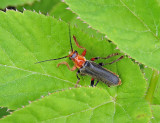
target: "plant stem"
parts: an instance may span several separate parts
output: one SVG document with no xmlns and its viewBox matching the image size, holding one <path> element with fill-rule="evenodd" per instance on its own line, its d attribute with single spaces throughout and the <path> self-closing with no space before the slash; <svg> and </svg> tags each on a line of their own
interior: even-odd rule
<svg viewBox="0 0 160 123">
<path fill-rule="evenodd" d="M 152 103 L 153 95 L 158 81 L 159 77 L 159 71 L 155 70 L 153 70 L 152 78 L 151 78 L 149 86 L 147 92 L 145 99 L 149 102 L 150 102 L 150 105 Z"/>
</svg>

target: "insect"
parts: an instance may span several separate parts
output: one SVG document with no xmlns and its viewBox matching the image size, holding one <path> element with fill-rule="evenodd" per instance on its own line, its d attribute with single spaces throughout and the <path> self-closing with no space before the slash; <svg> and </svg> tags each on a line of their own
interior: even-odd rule
<svg viewBox="0 0 160 123">
<path fill-rule="evenodd" d="M 77 78 L 78 79 L 75 88 L 79 84 L 80 80 L 79 74 L 82 75 L 87 75 L 91 76 L 91 86 L 96 86 L 100 80 L 101 81 L 104 82 L 104 83 L 110 87 L 110 86 L 114 86 L 119 85 L 121 84 L 121 80 L 120 80 L 119 76 L 112 72 L 102 67 L 103 66 L 109 64 L 111 64 L 123 58 L 123 56 L 122 56 L 114 61 L 113 61 L 110 63 L 100 63 L 98 64 L 92 61 L 94 61 L 100 59 L 107 59 L 114 56 L 119 55 L 119 53 L 115 53 L 110 55 L 106 57 L 96 57 L 89 59 L 91 60 L 86 60 L 85 56 L 87 51 L 86 48 L 83 47 L 79 45 L 77 40 L 75 36 L 73 36 L 74 41 L 77 47 L 83 49 L 83 50 L 82 54 L 77 54 L 79 53 L 75 50 L 73 50 L 71 39 L 70 29 L 70 25 L 69 27 L 69 36 L 70 40 L 71 52 L 70 51 L 69 55 L 59 58 L 55 59 L 51 59 L 43 61 L 37 62 L 38 63 L 44 62 L 48 61 L 57 60 L 69 57 L 73 62 L 74 64 L 73 68 L 70 68 L 69 64 L 66 62 L 62 62 L 57 65 L 57 67 L 58 67 L 63 64 L 67 66 L 70 71 L 73 71 L 77 69 L 78 67 L 78 70 L 76 74 Z M 94 81 L 96 79 L 97 81 L 94 85 Z"/>
</svg>

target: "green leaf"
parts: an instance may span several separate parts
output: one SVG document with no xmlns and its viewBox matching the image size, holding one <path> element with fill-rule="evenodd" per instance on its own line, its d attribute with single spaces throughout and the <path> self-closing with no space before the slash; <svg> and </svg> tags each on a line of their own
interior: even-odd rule
<svg viewBox="0 0 160 123">
<path fill-rule="evenodd" d="M 8 6 L 16 6 L 26 4 L 31 4 L 35 1 L 38 1 L 36 0 L 0 0 L 0 9 L 3 9 L 7 7 Z"/>
<path fill-rule="evenodd" d="M 48 92 L 53 92 L 67 88 L 74 87 L 77 80 L 75 73 L 68 71 L 67 66 L 60 66 L 60 68 L 56 67 L 59 62 L 64 61 L 62 60 L 49 62 L 38 64 L 34 64 L 37 62 L 43 60 L 49 59 L 56 58 L 68 55 L 68 52 L 70 49 L 68 25 L 63 22 L 58 21 L 50 17 L 46 17 L 33 12 L 25 11 L 23 14 L 18 12 L 10 11 L 6 11 L 8 13 L 0 12 L 0 53 L 1 57 L 0 62 L 0 69 L 1 67 L 0 76 L 1 79 L 0 84 L 0 99 L 1 97 L 0 105 L 5 106 L 11 109 L 15 109 L 24 105 L 28 104 L 28 101 L 31 101 L 41 97 L 42 96 L 48 94 Z M 90 49 L 85 57 L 89 59 L 99 55 L 106 56 L 114 52 L 112 50 L 113 45 L 105 41 L 90 38 L 75 28 L 76 29 L 72 29 L 72 33 L 76 36 L 78 41 L 88 41 L 81 44 L 89 49 Z M 82 79 L 82 84 L 84 81 L 84 85 L 89 85 L 90 79 L 88 76 L 86 80 Z M 97 52 L 93 53 L 91 51 L 95 49 L 96 50 L 101 52 L 101 54 Z M 67 59 L 72 67 L 73 63 Z M 94 45 L 99 45 L 99 47 L 94 48 Z M 75 43 L 73 46 L 76 49 Z M 78 52 L 82 50 L 77 49 Z M 85 82 L 88 80 L 88 83 Z"/>
<path fill-rule="evenodd" d="M 160 121 L 160 114 L 159 113 L 160 109 L 160 105 L 152 105 L 153 116 L 151 120 L 152 123 L 159 123 Z"/>
<path fill-rule="evenodd" d="M 1 122 L 24 122 L 22 123 L 29 122 L 103 122 L 101 123 L 108 122 L 120 122 L 118 121 L 125 122 L 147 122 L 148 120 L 148 114 L 145 112 L 148 112 L 148 108 L 145 107 L 149 104 L 146 104 L 144 99 L 141 99 L 135 98 L 131 101 L 127 102 L 129 101 L 125 99 L 121 99 L 115 98 L 118 100 L 116 100 L 110 96 L 110 95 L 106 90 L 97 88 L 76 88 L 78 89 L 67 90 L 62 92 L 58 92 L 44 98 L 44 99 L 34 102 L 25 108 L 15 112 L 10 116 L 0 121 Z M 136 101 L 136 105 L 135 103 L 134 101 Z M 27 115 L 27 119 L 26 121 L 26 117 Z"/>
<path fill-rule="evenodd" d="M 94 121 L 98 120 L 109 120 L 105 118 L 107 114 L 112 114 L 107 116 L 110 120 L 114 113 L 114 122 L 118 122 L 120 119 L 125 122 L 133 121 L 146 122 L 151 118 L 150 106 L 144 98 L 146 82 L 143 77 L 138 65 L 133 63 L 129 58 L 125 58 L 109 66 L 104 66 L 108 69 L 119 75 L 123 84 L 121 86 L 107 88 L 109 87 L 100 81 L 96 88 L 79 88 L 71 90 L 67 88 L 73 88 L 77 80 L 76 76 L 76 72 L 69 71 L 66 66 L 63 65 L 58 68 L 56 67 L 59 62 L 64 61 L 68 62 L 70 66 L 73 66 L 73 62 L 68 59 L 63 59 L 58 61 L 46 62 L 39 64 L 34 64 L 36 62 L 48 59 L 57 58 L 68 55 L 70 49 L 68 24 L 64 22 L 56 20 L 49 16 L 46 16 L 25 10 L 23 13 L 12 11 L 6 11 L 8 13 L 0 12 L 0 57 L 1 55 L 0 64 L 0 79 L 1 77 L 0 86 L 0 106 L 4 106 L 10 109 L 16 109 L 28 104 L 28 101 L 38 100 L 32 107 L 32 104 L 21 110 L 13 113 L 13 117 L 17 117 L 16 112 L 22 115 L 27 113 L 31 115 L 24 115 L 23 120 L 27 121 L 24 117 L 28 116 L 28 120 L 38 116 L 38 120 L 44 119 L 49 117 L 53 118 L 55 116 L 53 112 L 57 112 L 57 117 L 58 116 L 63 116 L 64 109 L 67 114 L 71 114 L 80 109 L 78 107 L 77 102 L 69 99 L 67 95 L 72 96 L 75 92 L 76 98 L 81 99 L 80 102 L 85 99 L 83 93 L 90 94 L 89 99 L 93 99 L 91 102 L 87 99 L 80 111 L 83 111 L 85 105 L 88 106 L 92 101 L 95 107 L 99 105 L 96 103 L 103 104 L 104 95 L 101 93 L 105 93 L 105 97 L 111 101 L 113 101 L 110 106 L 100 108 L 101 112 L 96 110 Z M 116 49 L 116 46 L 104 40 L 100 40 L 93 38 L 76 28 L 71 27 L 71 35 L 75 35 L 80 45 L 87 48 L 86 60 L 98 56 L 104 57 L 116 52 L 120 52 Z M 65 108 L 57 109 L 55 111 L 50 107 L 43 109 L 41 102 L 44 105 L 49 103 L 53 105 L 58 103 L 51 103 L 54 101 L 60 103 Z M 89 86 L 91 77 L 85 76 L 81 77 L 80 84 L 83 86 Z M 103 62 L 108 63 L 120 57 L 119 55 L 106 60 L 99 60 L 98 63 Z M 50 92 L 59 92 L 44 98 L 44 102 L 38 99 L 48 94 Z M 80 53 L 83 52 L 75 44 L 72 39 L 73 48 Z M 61 93 L 61 95 L 54 97 L 54 95 L 58 95 L 63 88 L 67 91 Z M 83 116 L 79 118 L 86 122 L 88 117 Z M 68 106 L 72 104 L 77 106 L 75 110 Z M 58 99 L 64 97 L 66 101 Z M 89 112 L 88 116 L 92 116 L 92 112 Z M 101 95 L 96 96 L 92 96 L 96 93 Z M 12 115 L 5 119 L 11 119 Z M 32 111 L 28 111 L 29 106 Z M 94 94 L 89 93 L 93 90 Z M 39 103 L 42 109 L 38 107 Z M 106 93 L 110 95 L 106 97 Z M 97 88 L 102 88 L 101 91 Z M 116 102 L 114 107 L 113 102 Z M 58 112 L 63 112 L 60 115 Z M 69 101 L 66 100 L 67 97 Z"/>
<path fill-rule="evenodd" d="M 104 38 L 105 35 L 101 33 L 97 32 L 98 31 L 91 28 L 90 27 L 89 25 L 85 23 L 81 20 L 80 20 L 78 16 L 70 10 L 66 9 L 68 8 L 68 5 L 64 4 L 66 3 L 61 2 L 54 7 L 52 9 L 49 13 L 49 15 L 53 15 L 55 18 L 60 19 L 61 19 L 66 22 L 71 24 L 72 25 L 73 25 L 82 30 L 86 33 L 92 37 L 95 37 L 100 39 Z"/>
<path fill-rule="evenodd" d="M 109 39 L 113 41 L 117 44 L 119 48 L 132 57 L 138 61 L 144 64 L 154 68 L 160 70 L 160 66 L 159 64 L 160 58 L 159 53 L 160 55 L 160 51 L 159 28 L 159 16 L 160 8 L 158 2 L 155 0 L 148 1 L 148 0 L 113 0 L 103 0 L 105 1 L 97 0 L 87 0 L 83 1 L 71 0 L 66 0 L 66 1 L 70 8 L 92 27 L 107 35 Z"/>
<path fill-rule="evenodd" d="M 73 25 L 82 30 L 86 33 L 90 35 L 91 37 L 95 37 L 100 39 L 103 38 L 104 38 L 104 34 L 100 33 L 99 33 L 95 30 L 93 30 L 93 29 L 89 27 L 90 26 L 79 19 L 78 20 L 78 16 L 70 10 L 66 9 L 68 8 L 68 5 L 63 2 L 62 2 L 59 0 L 41 0 L 40 2 L 36 2 L 32 5 L 28 5 L 20 6 L 17 8 L 18 10 L 23 11 L 23 7 L 24 8 L 28 10 L 35 10 L 37 12 L 43 12 L 41 13 L 46 14 L 50 16 L 54 16 L 55 18 L 60 19 L 68 23 L 70 23 L 70 25 Z"/>
<path fill-rule="evenodd" d="M 60 0 L 39 0 L 41 1 L 37 1 L 32 4 L 28 5 L 27 4 L 23 6 L 18 6 L 17 9 L 21 11 L 23 11 L 24 8 L 28 10 L 33 10 L 31 11 L 35 10 L 36 12 L 40 12 L 39 11 L 45 14 L 50 13 L 50 12 L 52 9 L 52 7 L 53 9 L 55 5 L 56 6 L 59 2 L 60 4 Z"/>
<path fill-rule="evenodd" d="M 38 15 L 37 13 L 29 12 L 24 12 L 24 14 L 17 12 L 11 11 L 6 12 L 8 13 L 0 12 L 0 53 L 2 57 L 0 60 L 0 76 L 1 80 L 0 85 L 0 105 L 8 107 L 11 109 L 15 109 L 24 105 L 28 104 L 28 101 L 31 101 L 41 97 L 43 95 L 49 94 L 47 92 L 52 92 L 74 86 L 74 83 L 72 79 L 67 79 L 62 76 L 66 72 L 62 72 L 63 67 L 57 69 L 56 65 L 59 61 L 52 62 L 45 64 L 36 64 L 34 63 L 43 60 L 48 59 L 55 58 L 66 55 L 70 49 L 69 42 L 68 29 L 68 25 L 62 22 L 58 22 L 51 17 L 46 17 L 42 15 Z M 67 74 L 70 77 L 71 72 Z M 63 44 L 64 48 L 60 45 Z M 61 41 L 61 43 L 58 42 Z"/>
</svg>

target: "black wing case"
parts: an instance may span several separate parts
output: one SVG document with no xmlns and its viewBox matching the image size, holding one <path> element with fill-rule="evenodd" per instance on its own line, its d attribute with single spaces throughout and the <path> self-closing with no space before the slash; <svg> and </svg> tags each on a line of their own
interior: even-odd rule
<svg viewBox="0 0 160 123">
<path fill-rule="evenodd" d="M 120 80 L 118 76 L 115 74 L 106 69 L 105 69 L 98 64 L 97 64 L 94 62 L 90 61 L 86 61 L 83 67 L 78 70 L 80 70 L 80 74 L 84 75 L 88 75 L 95 79 L 99 80 L 97 81 L 101 81 L 103 82 L 109 86 L 115 85 L 119 85 L 120 84 Z"/>
</svg>

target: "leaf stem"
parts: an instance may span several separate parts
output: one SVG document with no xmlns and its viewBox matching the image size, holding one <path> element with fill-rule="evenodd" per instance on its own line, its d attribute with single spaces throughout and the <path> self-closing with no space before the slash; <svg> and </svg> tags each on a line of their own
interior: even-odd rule
<svg viewBox="0 0 160 123">
<path fill-rule="evenodd" d="M 152 78 L 151 78 L 150 82 L 146 95 L 145 99 L 149 102 L 150 102 L 150 105 L 152 103 L 153 95 L 158 81 L 159 77 L 159 71 L 155 70 L 153 70 Z"/>
</svg>

